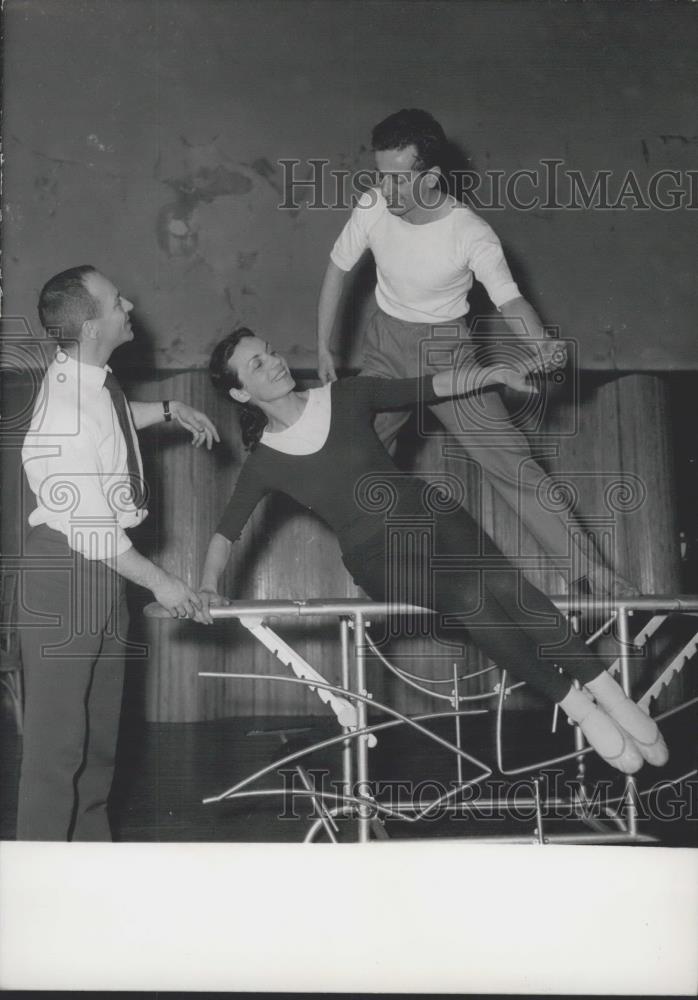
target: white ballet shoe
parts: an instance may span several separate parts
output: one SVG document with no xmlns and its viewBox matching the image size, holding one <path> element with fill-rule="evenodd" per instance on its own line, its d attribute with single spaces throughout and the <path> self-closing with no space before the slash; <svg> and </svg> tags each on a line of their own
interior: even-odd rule
<svg viewBox="0 0 698 1000">
<path fill-rule="evenodd" d="M 665 765 L 669 758 L 669 752 L 665 742 L 654 720 L 630 698 L 626 696 L 621 687 L 607 674 L 601 674 L 585 686 L 604 710 L 630 737 L 636 745 L 644 760 L 654 766 L 660 767 Z"/>
<path fill-rule="evenodd" d="M 668 748 L 656 723 L 647 715 L 632 700 L 627 699 L 608 711 L 609 715 L 630 737 L 637 747 L 645 761 L 654 766 L 661 767 L 667 763 L 669 758 Z"/>
<path fill-rule="evenodd" d="M 642 754 L 634 740 L 599 707 L 594 707 L 578 724 L 588 743 L 604 761 L 625 774 L 631 775 L 640 770 L 644 763 Z"/>
<path fill-rule="evenodd" d="M 662 767 L 669 761 L 669 750 L 659 730 L 657 730 L 657 735 L 655 739 L 652 743 L 646 743 L 631 736 L 632 740 L 638 748 L 645 761 L 656 767 Z"/>
</svg>

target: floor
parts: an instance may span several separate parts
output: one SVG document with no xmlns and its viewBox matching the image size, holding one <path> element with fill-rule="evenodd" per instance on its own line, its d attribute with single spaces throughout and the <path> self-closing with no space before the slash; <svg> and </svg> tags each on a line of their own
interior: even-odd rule
<svg viewBox="0 0 698 1000">
<path fill-rule="evenodd" d="M 302 842 L 314 817 L 310 799 L 292 795 L 248 798 L 203 804 L 203 797 L 219 795 L 249 774 L 278 760 L 283 754 L 337 734 L 327 718 L 236 718 L 193 724 L 146 724 L 127 711 L 123 720 L 116 777 L 110 806 L 115 840 L 149 842 Z M 575 782 L 576 764 L 572 761 L 545 771 L 534 769 L 507 780 L 496 773 L 471 793 L 469 808 L 436 814 L 412 824 L 395 818 L 374 826 L 374 834 L 394 838 L 513 836 L 535 837 L 534 777 L 540 777 L 543 797 L 557 795 L 567 800 Z M 695 768 L 695 706 L 666 720 L 663 728 L 672 756 L 664 770 L 642 769 L 638 790 L 656 790 L 642 796 L 638 831 L 656 837 L 664 846 L 696 846 L 698 842 L 698 781 L 695 775 L 671 787 L 655 788 Z M 395 805 L 412 795 L 424 804 L 452 788 L 457 775 L 453 755 L 433 742 L 398 728 L 380 733 L 377 747 L 369 752 L 371 775 L 379 801 Z M 550 716 L 520 711 L 505 715 L 504 764 L 509 769 L 572 750 L 569 733 L 547 734 Z M 9 706 L 0 708 L 0 839 L 14 840 L 17 781 L 21 747 Z M 618 830 L 601 811 L 605 801 L 623 793 L 622 779 L 590 754 L 587 763 L 587 794 L 594 799 L 592 813 L 608 830 Z M 341 749 L 334 747 L 313 753 L 301 761 L 314 787 L 328 794 L 337 793 L 341 775 Z M 464 747 L 473 755 L 491 764 L 495 759 L 494 715 L 468 717 L 463 723 Z M 544 835 L 591 833 L 565 806 L 554 816 L 551 809 L 543 810 Z M 302 786 L 294 764 L 287 764 L 281 774 L 275 766 L 253 789 L 285 788 L 289 792 Z M 355 818 L 338 822 L 337 840 L 356 840 L 357 828 Z M 446 739 L 453 739 L 453 722 L 444 719 L 439 727 L 429 724 Z M 511 810 L 497 810 L 483 800 L 505 798 Z M 465 763 L 464 778 L 475 775 L 476 769 Z M 317 840 L 328 839 L 320 829 Z"/>
</svg>

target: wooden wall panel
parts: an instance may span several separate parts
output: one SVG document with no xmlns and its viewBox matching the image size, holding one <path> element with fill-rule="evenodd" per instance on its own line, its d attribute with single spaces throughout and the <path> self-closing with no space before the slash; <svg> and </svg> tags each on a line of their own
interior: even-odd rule
<svg viewBox="0 0 698 1000">
<path fill-rule="evenodd" d="M 580 510 L 587 524 L 606 533 L 613 542 L 618 568 L 649 592 L 676 592 L 679 588 L 678 542 L 675 519 L 666 388 L 660 377 L 629 375 L 590 390 L 580 400 L 560 397 L 545 416 L 545 435 L 535 438 L 549 455 L 547 466 L 578 491 Z M 186 434 L 165 426 L 143 435 L 147 473 L 154 491 L 150 516 L 137 543 L 165 567 L 197 584 L 208 541 L 228 498 L 244 458 L 233 407 L 212 393 L 205 372 L 195 371 L 135 387 L 133 398 L 180 398 L 207 411 L 218 424 L 224 443 L 211 453 L 190 448 Z M 324 714 L 326 710 L 315 695 L 295 684 L 199 679 L 196 672 L 203 669 L 279 674 L 288 672 L 235 622 L 206 628 L 189 623 L 139 623 L 151 647 L 146 679 L 146 718 L 155 721 L 191 721 L 235 715 Z M 284 498 L 274 497 L 260 505 L 247 527 L 225 575 L 224 588 L 230 596 L 257 598 L 329 596 L 340 597 L 359 593 L 343 567 L 335 538 L 315 517 Z M 519 529 L 515 516 L 468 462 L 443 456 L 444 438 L 433 434 L 400 460 L 425 473 L 441 469 L 456 474 L 466 485 L 467 505 L 506 552 L 515 552 Z M 334 627 L 280 621 L 274 625 L 329 679 L 339 679 L 339 650 Z M 450 676 L 452 657 L 426 639 L 394 640 L 389 647 L 398 665 L 429 676 Z M 427 704 L 423 695 L 399 683 L 377 664 L 368 665 L 373 693 L 402 711 L 426 710 Z M 622 496 L 613 486 L 621 473 L 637 476 L 643 501 L 624 513 Z M 529 573 L 531 580 L 550 593 L 562 591 L 557 572 L 543 567 Z M 487 662 L 470 646 L 459 666 L 478 670 Z M 468 686 L 471 693 L 492 688 L 492 674 Z M 523 531 L 523 552 L 537 552 L 536 542 Z M 513 704 L 524 704 L 527 698 L 517 695 Z"/>
</svg>

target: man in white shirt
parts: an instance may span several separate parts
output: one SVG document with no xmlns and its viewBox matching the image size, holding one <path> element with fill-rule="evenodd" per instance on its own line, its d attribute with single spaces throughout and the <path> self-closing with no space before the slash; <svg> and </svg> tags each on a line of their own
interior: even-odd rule
<svg viewBox="0 0 698 1000">
<path fill-rule="evenodd" d="M 192 433 L 192 444 L 210 447 L 219 434 L 207 416 L 178 401 L 128 404 L 107 363 L 114 349 L 134 338 L 129 316 L 133 306 L 106 277 L 89 265 L 61 272 L 46 283 L 38 299 L 41 324 L 59 348 L 43 379 L 22 451 L 23 466 L 37 505 L 30 515 L 19 601 L 20 639 L 25 682 L 25 712 L 16 837 L 23 840 L 110 840 L 107 801 L 112 782 L 122 694 L 128 623 L 124 583 L 127 579 L 150 590 L 173 617 L 195 617 L 202 604 L 197 594 L 183 581 L 137 552 L 126 532 L 147 517 L 147 496 L 135 430 L 172 418 Z"/>
<path fill-rule="evenodd" d="M 520 340 L 519 359 L 535 371 L 565 363 L 565 353 L 557 341 L 546 339 L 541 320 L 514 283 L 497 236 L 485 220 L 442 190 L 440 165 L 446 142 L 444 131 L 431 115 L 419 109 L 403 109 L 376 125 L 371 136 L 380 185 L 364 193 L 333 247 L 318 303 L 318 373 L 323 384 L 337 377 L 329 346 L 347 276 L 368 248 L 373 252 L 376 268 L 376 309 L 368 323 L 360 374 L 396 378 L 420 375 L 456 364 L 464 365 L 474 349 L 465 320 L 469 292 L 476 277 L 483 285 L 514 336 L 521 337 L 522 325 L 529 337 Z M 488 479 L 540 543 L 569 585 L 572 575 L 583 594 L 627 596 L 638 590 L 609 568 L 570 511 L 558 513 L 540 504 L 546 473 L 532 458 L 526 437 L 515 427 L 497 391 L 431 406 L 443 426 L 457 436 L 464 453 L 479 463 Z M 387 448 L 391 448 L 408 412 L 379 414 L 374 428 Z"/>
</svg>

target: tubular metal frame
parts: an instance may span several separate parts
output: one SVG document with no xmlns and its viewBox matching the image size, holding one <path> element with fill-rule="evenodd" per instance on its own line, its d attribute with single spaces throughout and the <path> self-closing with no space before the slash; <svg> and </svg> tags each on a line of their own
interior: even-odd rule
<svg viewBox="0 0 698 1000">
<path fill-rule="evenodd" d="M 502 721 L 504 700 L 509 692 L 523 685 L 522 681 L 507 687 L 505 670 L 493 691 L 476 696 L 460 695 L 460 683 L 469 676 L 478 676 L 492 668 L 459 678 L 454 664 L 451 695 L 439 695 L 415 682 L 416 677 L 390 664 L 374 647 L 367 632 L 371 619 L 383 619 L 396 614 L 432 615 L 433 611 L 408 604 L 389 603 L 350 598 L 334 600 L 287 600 L 235 601 L 210 611 L 213 619 L 236 619 L 253 633 L 261 622 L 266 631 L 264 645 L 295 670 L 297 677 L 201 671 L 199 676 L 303 684 L 317 691 L 332 708 L 335 695 L 356 705 L 357 726 L 343 729 L 341 734 L 290 754 L 261 769 L 220 794 L 203 799 L 204 804 L 233 798 L 288 795 L 288 789 L 243 790 L 266 774 L 321 749 L 342 744 L 342 796 L 330 795 L 311 786 L 306 772 L 298 766 L 304 788 L 292 794 L 309 798 L 317 814 L 304 840 L 311 841 L 322 827 L 334 843 L 335 816 L 350 816 L 358 820 L 358 842 L 367 843 L 378 818 L 397 818 L 414 824 L 439 807 L 454 811 L 472 808 L 467 802 L 455 803 L 448 801 L 493 774 L 491 767 L 462 750 L 460 718 L 467 715 L 486 713 L 487 709 L 460 710 L 461 703 L 476 700 L 497 699 L 497 768 L 504 777 L 535 773 L 539 768 L 577 758 L 581 792 L 573 799 L 541 799 L 538 778 L 534 778 L 534 796 L 529 802 L 517 799 L 517 807 L 527 804 L 535 808 L 536 826 L 531 835 L 507 835 L 464 838 L 471 842 L 529 843 L 652 843 L 657 839 L 637 832 L 637 802 L 640 795 L 633 776 L 626 776 L 623 794 L 617 797 L 618 811 L 604 810 L 617 829 L 606 830 L 602 823 L 585 813 L 584 758 L 591 748 L 586 747 L 579 727 L 574 726 L 574 749 L 565 755 L 508 770 L 502 763 Z M 369 747 L 375 745 L 375 733 L 397 725 L 407 725 L 450 750 L 455 755 L 458 787 L 423 807 L 412 804 L 387 807 L 370 796 Z M 289 646 L 268 627 L 268 618 L 294 619 L 307 617 L 338 618 L 341 655 L 341 685 L 329 684 L 313 669 L 311 679 L 303 669 L 310 666 L 295 653 L 296 665 L 288 657 Z M 630 669 L 631 640 L 629 619 L 634 611 L 695 614 L 698 610 L 698 597 L 657 595 L 618 600 L 583 599 L 586 611 L 613 611 L 612 618 L 586 641 L 592 642 L 617 619 L 621 654 L 610 672 L 620 672 L 621 687 L 631 696 Z M 428 713 L 409 717 L 375 701 L 368 689 L 366 675 L 367 646 L 396 676 L 427 694 L 449 701 L 453 711 Z M 546 835 L 543 828 L 543 809 L 552 805 L 567 805 L 576 817 L 592 829 L 590 833 Z M 674 676 L 696 648 L 694 639 L 682 663 L 672 662 L 643 696 L 644 707 Z M 455 744 L 426 729 L 420 722 L 438 718 L 454 718 Z M 368 725 L 368 703 L 393 717 L 387 722 Z M 566 597 L 552 597 L 558 610 L 572 615 L 579 603 Z M 482 768 L 482 774 L 463 781 L 463 760 Z M 155 603 L 144 609 L 147 617 L 170 618 L 167 612 Z M 479 800 L 480 804 L 512 811 L 505 801 L 500 798 Z M 659 715 L 660 720 L 698 701 L 694 698 Z M 697 773 L 693 771 L 662 785 L 673 785 Z M 284 654 L 273 648 L 268 636 L 276 638 Z M 444 683 L 443 679 L 419 678 L 427 683 Z M 627 824 L 618 814 L 625 805 Z M 651 624 L 650 635 L 659 626 Z M 337 803 L 330 809 L 326 800 Z M 348 636 L 353 628 L 353 645 Z"/>
</svg>

